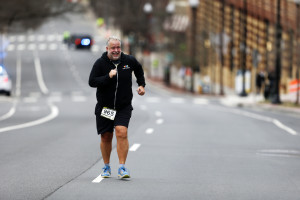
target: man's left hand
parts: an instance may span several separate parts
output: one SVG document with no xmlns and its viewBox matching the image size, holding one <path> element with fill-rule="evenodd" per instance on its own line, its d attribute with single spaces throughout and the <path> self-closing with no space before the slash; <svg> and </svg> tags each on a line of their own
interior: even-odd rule
<svg viewBox="0 0 300 200">
<path fill-rule="evenodd" d="M 139 86 L 137 90 L 138 94 L 142 96 L 145 94 L 145 90 L 143 86 Z"/>
</svg>

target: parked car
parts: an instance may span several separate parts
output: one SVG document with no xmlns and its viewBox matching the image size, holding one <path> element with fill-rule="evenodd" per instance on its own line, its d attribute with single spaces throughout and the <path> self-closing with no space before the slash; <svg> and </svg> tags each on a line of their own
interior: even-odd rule
<svg viewBox="0 0 300 200">
<path fill-rule="evenodd" d="M 11 94 L 12 85 L 11 80 L 6 70 L 3 65 L 2 67 L 0 64 L 0 93 L 3 93 L 7 95 L 8 96 L 12 95 Z"/>
<path fill-rule="evenodd" d="M 72 48 L 81 49 L 90 49 L 94 43 L 92 36 L 85 34 L 71 34 L 68 40 L 67 41 L 68 46 Z"/>
</svg>

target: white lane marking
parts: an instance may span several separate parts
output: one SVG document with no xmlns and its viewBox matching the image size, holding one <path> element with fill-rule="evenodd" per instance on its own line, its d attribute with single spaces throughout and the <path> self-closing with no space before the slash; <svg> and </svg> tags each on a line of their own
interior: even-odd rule
<svg viewBox="0 0 300 200">
<path fill-rule="evenodd" d="M 72 101 L 75 102 L 84 102 L 88 99 L 84 96 L 72 96 Z"/>
<path fill-rule="evenodd" d="M 62 92 L 56 91 L 50 93 L 52 94 L 50 95 L 55 96 L 61 96 L 62 94 Z"/>
<path fill-rule="evenodd" d="M 163 114 L 159 111 L 156 111 L 155 114 L 157 117 L 161 117 L 162 115 Z"/>
<path fill-rule="evenodd" d="M 29 95 L 30 97 L 34 97 L 38 98 L 42 95 L 41 94 L 40 92 L 30 92 Z"/>
<path fill-rule="evenodd" d="M 9 118 L 14 114 L 16 110 L 15 105 L 9 110 L 9 112 L 0 117 L 0 121 L 2 121 Z"/>
<path fill-rule="evenodd" d="M 142 145 L 140 144 L 134 143 L 136 144 L 134 144 L 130 147 L 129 151 L 135 151 Z"/>
<path fill-rule="evenodd" d="M 154 130 L 153 128 L 150 128 L 146 129 L 145 133 L 147 134 L 151 134 L 155 131 Z"/>
<path fill-rule="evenodd" d="M 19 44 L 17 47 L 18 52 L 19 51 L 23 51 L 25 48 L 26 47 L 25 44 Z"/>
<path fill-rule="evenodd" d="M 56 34 L 56 41 L 61 42 L 63 41 L 63 36 L 59 34 Z"/>
<path fill-rule="evenodd" d="M 15 45 L 13 44 L 9 44 L 8 48 L 7 46 L 7 51 L 14 51 L 15 49 Z"/>
<path fill-rule="evenodd" d="M 54 43 L 53 43 L 49 45 L 49 50 L 56 50 L 58 47 L 58 45 Z"/>
<path fill-rule="evenodd" d="M 37 40 L 40 41 L 40 42 L 45 40 L 45 35 L 38 35 Z"/>
<path fill-rule="evenodd" d="M 72 91 L 71 95 L 72 94 L 74 96 L 78 96 L 82 95 L 82 91 Z"/>
<path fill-rule="evenodd" d="M 55 40 L 56 36 L 53 34 L 49 35 L 47 35 L 47 41 L 49 41 L 50 42 Z"/>
<path fill-rule="evenodd" d="M 28 35 L 28 40 L 31 42 L 35 41 L 36 38 L 35 35 L 30 35 L 29 37 Z"/>
<path fill-rule="evenodd" d="M 25 40 L 25 36 L 24 35 L 20 35 L 19 37 L 18 35 L 18 42 L 24 42 Z"/>
<path fill-rule="evenodd" d="M 143 110 L 147 110 L 147 106 L 144 105 L 140 105 L 140 109 Z"/>
<path fill-rule="evenodd" d="M 16 36 L 10 36 L 9 39 L 10 42 L 15 42 L 16 40 Z"/>
<path fill-rule="evenodd" d="M 37 98 L 35 97 L 25 97 L 24 99 L 23 97 L 23 102 L 26 103 L 36 103 L 37 102 Z"/>
<path fill-rule="evenodd" d="M 38 56 L 37 55 L 37 51 L 34 56 L 35 57 L 34 60 L 35 67 L 38 83 L 39 86 L 43 94 L 48 94 L 49 92 L 49 91 L 45 84 L 43 77 L 41 66 L 40 60 Z"/>
<path fill-rule="evenodd" d="M 48 46 L 44 43 L 42 43 L 38 45 L 39 50 L 45 50 L 47 47 Z"/>
<path fill-rule="evenodd" d="M 4 128 L 0 128 L 0 133 L 9 131 L 14 130 L 25 128 L 26 128 L 42 124 L 43 123 L 47 122 L 57 117 L 59 113 L 59 109 L 55 106 L 51 104 L 49 104 L 50 108 L 51 108 L 51 112 L 48 116 L 41 118 L 40 119 L 25 123 L 17 125 L 5 127 Z"/>
<path fill-rule="evenodd" d="M 208 100 L 203 98 L 195 98 L 193 101 L 194 104 L 205 105 L 209 104 L 208 103 Z"/>
<path fill-rule="evenodd" d="M 62 101 L 62 97 L 60 96 L 51 96 L 49 97 L 48 98 L 49 102 L 61 102 Z"/>
<path fill-rule="evenodd" d="M 234 110 L 232 112 L 245 116 L 259 120 L 260 120 L 273 123 L 274 124 L 278 127 L 284 130 L 292 135 L 297 135 L 297 132 L 294 130 L 288 127 L 283 124 L 278 120 L 273 118 L 268 117 L 257 114 L 244 111 Z"/>
<path fill-rule="evenodd" d="M 20 55 L 21 54 L 17 53 L 17 57 L 16 70 L 16 77 L 17 75 L 16 80 L 16 97 L 20 97 L 21 93 L 21 60 Z"/>
<path fill-rule="evenodd" d="M 105 178 L 100 177 L 102 176 L 100 174 L 99 176 L 95 178 L 92 182 L 93 183 L 99 183 Z"/>
<path fill-rule="evenodd" d="M 173 97 L 170 99 L 171 104 L 172 103 L 179 103 L 177 104 L 181 103 L 184 103 L 185 100 L 183 98 Z"/>
<path fill-rule="evenodd" d="M 261 150 L 256 153 L 257 155 L 268 156 L 273 156 L 288 157 L 292 157 L 296 156 L 298 157 L 300 156 L 300 152 L 295 150 L 291 150 L 275 149 L 271 149 L 269 150 Z"/>
<path fill-rule="evenodd" d="M 165 121 L 164 120 L 160 118 L 161 119 L 157 119 L 156 122 L 157 124 L 161 124 Z"/>
<path fill-rule="evenodd" d="M 283 124 L 278 120 L 277 119 L 273 119 L 272 122 L 278 127 L 293 135 L 297 135 L 297 132 L 294 130 L 288 127 Z"/>
<path fill-rule="evenodd" d="M 34 44 L 32 43 L 28 45 L 28 50 L 35 50 L 36 48 L 36 44 Z"/>
<path fill-rule="evenodd" d="M 149 97 L 145 99 L 147 100 L 146 101 L 150 103 L 156 103 L 160 102 L 160 98 L 156 97 Z"/>
<path fill-rule="evenodd" d="M 248 112 L 246 111 L 242 111 L 234 109 L 232 110 L 227 110 L 227 111 L 240 115 L 248 117 L 259 120 L 272 123 L 278 127 L 278 128 L 282 129 L 292 135 L 298 135 L 298 133 L 296 131 L 280 122 L 280 121 L 274 118 L 272 118 L 257 114 Z"/>
</svg>

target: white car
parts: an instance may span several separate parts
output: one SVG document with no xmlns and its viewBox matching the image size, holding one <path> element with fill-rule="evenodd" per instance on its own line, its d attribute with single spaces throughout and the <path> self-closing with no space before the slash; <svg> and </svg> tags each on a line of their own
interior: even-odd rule
<svg viewBox="0 0 300 200">
<path fill-rule="evenodd" d="M 7 95 L 8 96 L 12 95 L 11 94 L 12 85 L 11 80 L 7 72 L 4 67 L 0 65 L 0 93 L 3 93 Z"/>
</svg>

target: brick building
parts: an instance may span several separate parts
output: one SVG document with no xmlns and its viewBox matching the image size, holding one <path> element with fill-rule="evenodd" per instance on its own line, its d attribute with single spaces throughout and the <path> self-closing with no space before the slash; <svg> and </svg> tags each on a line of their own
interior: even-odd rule
<svg viewBox="0 0 300 200">
<path fill-rule="evenodd" d="M 209 76 L 215 88 L 214 93 L 218 93 L 220 85 L 230 88 L 235 88 L 235 77 L 238 71 L 242 69 L 251 71 L 251 82 L 250 92 L 255 92 L 255 74 L 262 70 L 270 74 L 275 71 L 276 61 L 276 55 L 280 55 L 280 64 L 281 78 L 280 89 L 281 93 L 287 93 L 289 88 L 290 81 L 297 79 L 299 71 L 299 63 L 300 51 L 299 46 L 300 38 L 299 34 L 300 12 L 299 6 L 292 0 L 280 0 L 280 38 L 281 38 L 279 54 L 276 54 L 276 42 L 279 38 L 277 32 L 278 7 L 277 0 L 200 0 L 196 20 L 197 26 L 196 49 L 197 61 L 199 65 L 201 76 Z M 219 53 L 223 51 L 223 58 Z"/>
</svg>

